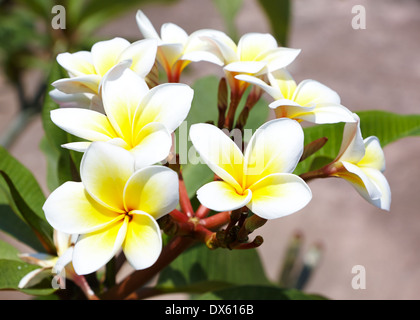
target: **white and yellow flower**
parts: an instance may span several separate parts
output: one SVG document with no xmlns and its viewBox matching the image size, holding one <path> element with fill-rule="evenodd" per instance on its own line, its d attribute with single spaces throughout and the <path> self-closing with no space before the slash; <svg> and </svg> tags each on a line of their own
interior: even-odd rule
<svg viewBox="0 0 420 320">
<path fill-rule="evenodd" d="M 118 37 L 112 39 L 98 42 L 93 45 L 91 51 L 81 51 L 74 53 L 62 53 L 57 56 L 57 61 L 68 73 L 70 77 L 58 80 L 51 84 L 57 89 L 49 93 L 56 101 L 65 103 L 69 100 L 74 100 L 86 105 L 86 99 L 92 99 L 92 97 L 100 95 L 100 89 L 102 80 L 110 69 L 116 65 L 123 62 L 127 62 L 131 70 L 141 77 L 146 77 L 151 70 L 155 61 L 157 49 L 157 41 L 151 39 L 138 41 L 130 44 L 130 42 L 125 39 Z"/>
<path fill-rule="evenodd" d="M 135 171 L 134 159 L 131 153 L 123 149 L 108 143 L 100 142 L 94 142 L 84 154 L 81 165 L 81 182 L 66 182 L 50 194 L 43 207 L 48 222 L 56 229 L 69 234 L 80 234 L 74 247 L 72 263 L 77 274 L 81 275 L 94 272 L 107 263 L 121 248 L 130 264 L 136 269 L 143 269 L 149 267 L 156 261 L 160 254 L 162 246 L 162 240 L 160 230 L 156 220 L 174 209 L 178 203 L 178 177 L 175 172 L 165 166 L 151 166 Z"/>
<path fill-rule="evenodd" d="M 44 253 L 36 253 L 20 254 L 19 257 L 24 261 L 41 267 L 30 272 L 21 279 L 18 285 L 19 288 L 28 288 L 35 285 L 47 277 L 49 277 L 53 274 L 60 275 L 65 268 L 65 277 L 71 280 L 73 280 L 75 276 L 74 270 L 71 262 L 73 251 L 73 247 L 78 235 L 71 235 L 54 230 L 53 239 L 57 252 L 56 256 Z"/>
<path fill-rule="evenodd" d="M 224 70 L 228 81 L 233 91 L 238 92 L 238 96 L 242 94 L 249 84 L 234 77 L 240 74 L 252 75 L 258 77 L 270 72 L 284 68 L 294 61 L 301 50 L 283 47 L 279 47 L 275 38 L 271 34 L 255 33 L 249 33 L 242 36 L 236 46 L 233 40 L 223 32 L 200 36 L 211 42 L 218 49 L 219 57 L 224 62 Z"/>
<path fill-rule="evenodd" d="M 251 83 L 261 88 L 270 95 L 275 101 L 268 106 L 275 110 L 276 118 L 286 117 L 300 121 L 307 121 L 319 124 L 343 122 L 355 122 L 351 112 L 341 104 L 341 100 L 338 94 L 333 90 L 318 81 L 308 79 L 297 84 L 289 73 L 284 68 L 267 74 L 269 85 L 259 78 L 248 75 L 237 75 L 236 79 Z"/>
<path fill-rule="evenodd" d="M 105 114 L 91 110 L 79 108 L 62 108 L 51 111 L 51 120 L 62 129 L 78 137 L 88 140 L 84 142 L 74 142 L 63 145 L 63 147 L 74 150 L 84 152 L 92 141 L 106 141 L 129 150 L 135 155 L 137 167 L 154 164 L 168 157 L 172 143 L 171 133 L 184 121 L 190 109 L 193 96 L 193 91 L 188 85 L 175 83 L 159 85 L 149 90 L 144 79 L 139 76 L 133 71 L 122 64 L 111 69 L 103 80 L 102 89 L 102 98 Z"/>
<path fill-rule="evenodd" d="M 206 61 L 222 65 L 223 63 L 213 51 L 213 47 L 209 45 L 206 41 L 203 41 L 200 37 L 206 34 L 218 33 L 218 31 L 208 29 L 204 30 L 199 30 L 189 35 L 182 28 L 175 24 L 171 23 L 166 23 L 161 26 L 160 35 L 157 32 L 150 21 L 140 9 L 136 16 L 138 26 L 143 36 L 147 39 L 155 39 L 158 43 L 157 60 L 164 69 L 168 77 L 168 82 L 178 82 L 182 71 L 191 62 Z"/>
<path fill-rule="evenodd" d="M 363 140 L 360 129 L 358 116 L 353 114 L 357 122 L 346 124 L 344 129 L 342 145 L 338 156 L 329 168 L 333 172 L 329 175 L 345 179 L 350 183 L 364 199 L 378 208 L 389 211 L 391 202 L 391 191 L 387 180 L 383 174 L 385 167 L 385 157 L 379 141 L 377 137 L 371 136 Z"/>
<path fill-rule="evenodd" d="M 198 189 L 197 196 L 202 205 L 216 211 L 225 211 L 234 210 L 246 206 L 257 215 L 266 219 L 273 219 L 291 214 L 303 208 L 310 201 L 312 194 L 306 183 L 299 177 L 292 174 L 303 152 L 303 130 L 297 122 L 289 119 L 276 119 L 266 123 L 258 129 L 251 139 L 244 154 L 232 140 L 218 128 L 209 124 L 196 124 L 191 126 L 190 135 L 193 144 L 202 159 L 209 167 L 223 181 L 213 181 Z"/>
</svg>

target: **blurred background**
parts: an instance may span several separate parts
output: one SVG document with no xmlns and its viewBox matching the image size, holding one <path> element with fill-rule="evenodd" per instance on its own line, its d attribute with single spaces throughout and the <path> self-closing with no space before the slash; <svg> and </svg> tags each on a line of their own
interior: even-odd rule
<svg viewBox="0 0 420 320">
<path fill-rule="evenodd" d="M 297 81 L 311 78 L 320 81 L 338 92 L 344 105 L 353 111 L 378 109 L 405 114 L 420 113 L 420 0 L 295 0 L 271 21 L 258 0 L 231 1 L 239 5 L 221 13 L 220 9 L 224 1 L 202 0 L 128 1 L 126 6 L 113 6 L 114 1 L 101 1 L 104 12 L 95 14 L 95 7 L 79 12 L 81 1 L 74 1 L 71 11 L 67 10 L 67 30 L 53 30 L 48 22 L 55 16 L 51 12 L 53 1 L 0 1 L 0 62 L 0 142 L 18 159 L 31 170 L 47 194 L 45 155 L 38 149 L 43 133 L 39 112 L 50 60 L 59 52 L 89 49 L 95 41 L 119 36 L 134 41 L 142 38 L 135 21 L 136 9 L 142 9 L 157 29 L 165 22 L 174 22 L 190 33 L 198 29 L 211 28 L 224 31 L 236 38 L 247 32 L 277 32 L 279 43 L 303 50 L 289 69 Z M 307 292 L 320 294 L 332 299 L 420 299 L 420 201 L 419 192 L 420 164 L 420 138 L 404 138 L 384 148 L 387 167 L 385 173 L 392 190 L 391 212 L 383 212 L 364 201 L 348 183 L 338 179 L 316 180 L 310 183 L 314 198 L 307 207 L 296 214 L 269 222 L 257 231 L 264 237 L 265 243 L 258 249 L 269 277 L 275 280 L 280 272 L 290 240 L 298 234 L 302 252 L 311 252 L 314 246 L 322 251 L 320 258 L 310 260 L 316 264 L 304 289 Z M 180 80 L 191 85 L 195 79 L 207 74 L 221 74 L 220 69 L 208 63 L 196 63 Z M 362 265 L 366 271 L 366 289 L 352 288 L 352 267 Z M 366 29 L 352 29 L 352 21 L 356 14 L 351 11 L 355 5 L 363 5 L 366 10 Z M 25 298 L 24 294 L 0 292 L 0 299 Z M 7 235 L 1 234 L 2 238 L 13 242 Z"/>
</svg>

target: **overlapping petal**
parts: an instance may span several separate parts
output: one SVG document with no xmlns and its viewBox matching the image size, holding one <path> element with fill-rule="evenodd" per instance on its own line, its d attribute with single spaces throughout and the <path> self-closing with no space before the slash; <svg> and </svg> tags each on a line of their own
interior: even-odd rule
<svg viewBox="0 0 420 320">
<path fill-rule="evenodd" d="M 312 197 L 311 191 L 307 184 L 299 177 L 295 175 L 287 173 L 277 173 L 268 175 L 249 188 L 252 190 L 252 199 L 248 206 L 250 210 L 259 216 L 266 219 L 272 219 L 282 217 L 291 214 L 300 210 L 308 204 Z"/>
<path fill-rule="evenodd" d="M 228 211 L 237 209 L 241 208 L 245 206 L 251 201 L 252 197 L 252 193 L 250 190 L 246 190 L 240 193 L 230 184 L 224 181 L 213 181 L 202 186 L 197 192 L 197 197 L 201 204 L 202 204 L 206 207 L 216 211 Z"/>
<path fill-rule="evenodd" d="M 127 228 L 125 239 L 122 245 L 123 251 L 129 263 L 137 270 L 144 269 L 149 267 L 154 264 L 159 257 L 162 249 L 162 239 L 159 226 L 153 217 L 143 211 L 132 211 L 132 216 Z"/>
<path fill-rule="evenodd" d="M 124 192 L 124 203 L 126 211 L 138 210 L 149 213 L 156 220 L 176 208 L 179 200 L 178 191 L 178 176 L 174 171 L 166 167 L 160 166 L 151 166 L 139 170 L 134 173 L 127 182 Z"/>
<path fill-rule="evenodd" d="M 43 209 L 45 213 L 47 221 L 56 229 L 69 234 L 78 234 L 95 231 L 113 222 L 119 216 L 114 212 L 109 210 L 97 204 L 95 200 L 87 193 L 81 182 L 67 182 L 52 192 L 44 204 Z"/>
<path fill-rule="evenodd" d="M 102 142 L 94 142 L 89 148 L 84 155 L 82 159 L 80 172 L 82 181 L 86 190 L 96 201 L 114 212 L 125 213 L 123 198 L 123 194 L 126 183 L 134 171 L 135 161 L 134 157 L 129 151 L 114 145 Z"/>
<path fill-rule="evenodd" d="M 81 235 L 75 245 L 73 255 L 73 266 L 77 274 L 82 275 L 88 274 L 97 270 L 110 261 L 112 257 L 116 254 L 121 247 L 127 234 L 128 220 L 130 218 L 126 217 L 95 232 L 88 233 Z"/>
<path fill-rule="evenodd" d="M 304 137 L 302 128 L 296 121 L 292 121 L 288 119 L 283 118 L 269 121 L 261 126 L 252 137 L 247 147 L 245 154 L 245 164 L 246 186 L 250 186 L 259 180 L 271 174 L 280 173 L 291 173 L 295 168 L 303 152 L 303 143 Z"/>
<path fill-rule="evenodd" d="M 236 144 L 222 131 L 213 125 L 200 123 L 192 125 L 190 129 L 190 138 L 196 150 L 199 154 L 201 158 L 209 167 L 214 173 L 234 187 L 238 191 L 242 190 L 243 168 L 243 154 Z"/>
</svg>

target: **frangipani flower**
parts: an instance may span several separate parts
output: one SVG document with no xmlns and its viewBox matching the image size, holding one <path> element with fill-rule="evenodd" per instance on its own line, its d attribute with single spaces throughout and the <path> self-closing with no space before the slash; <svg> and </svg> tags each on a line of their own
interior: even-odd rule
<svg viewBox="0 0 420 320">
<path fill-rule="evenodd" d="M 68 73 L 71 78 L 60 79 L 51 84 L 59 91 L 54 90 L 50 93 L 52 97 L 60 102 L 65 102 L 70 99 L 64 95 L 59 93 L 58 91 L 69 94 L 71 99 L 85 103 L 86 97 L 91 98 L 96 95 L 100 95 L 101 82 L 109 70 L 116 65 L 125 61 L 129 63 L 129 68 L 141 77 L 145 78 L 152 68 L 156 59 L 157 44 L 156 40 L 142 40 L 132 43 L 122 38 L 117 37 L 110 40 L 97 42 L 92 47 L 91 51 L 81 51 L 74 53 L 62 53 L 57 56 L 57 61 Z"/>
<path fill-rule="evenodd" d="M 206 61 L 221 65 L 224 63 L 212 52 L 213 48 L 207 42 L 200 39 L 201 35 L 217 33 L 219 31 L 211 30 L 199 30 L 189 35 L 180 27 L 172 23 L 166 23 L 161 26 L 161 31 L 160 36 L 157 32 L 150 21 L 143 12 L 139 10 L 136 16 L 138 26 L 143 36 L 147 39 L 155 39 L 158 43 L 157 60 L 164 69 L 168 77 L 168 82 L 178 82 L 181 73 L 186 66 L 191 62 Z"/>
<path fill-rule="evenodd" d="M 135 171 L 134 159 L 131 153 L 123 149 L 108 143 L 100 142 L 94 142 L 84 154 L 81 164 L 81 182 L 66 182 L 50 194 L 43 207 L 48 222 L 56 229 L 66 233 L 81 234 L 74 247 L 72 262 L 75 270 L 79 275 L 91 273 L 97 270 L 108 262 L 121 248 L 130 264 L 136 269 L 143 269 L 152 265 L 160 255 L 162 243 L 160 230 L 156 220 L 174 209 L 178 203 L 178 177 L 175 172 L 165 166 L 151 166 Z"/>
<path fill-rule="evenodd" d="M 296 166 L 303 152 L 303 130 L 297 122 L 289 119 L 276 119 L 263 124 L 251 138 L 244 155 L 234 142 L 218 128 L 209 124 L 196 124 L 191 126 L 190 135 L 193 145 L 203 160 L 216 175 L 220 177 L 223 181 L 213 181 L 200 188 L 197 192 L 198 200 L 206 207 L 216 211 L 225 211 L 234 210 L 246 206 L 253 212 L 264 219 L 273 219 L 293 213 L 303 208 L 310 200 L 312 196 L 310 189 L 302 179 L 292 173 Z"/>
<path fill-rule="evenodd" d="M 237 92 L 240 96 L 249 84 L 236 78 L 235 80 L 235 76 L 241 74 L 253 75 L 257 77 L 276 70 L 284 68 L 294 61 L 301 50 L 283 47 L 278 47 L 277 42 L 273 36 L 269 34 L 255 33 L 249 33 L 242 36 L 237 45 L 225 33 L 217 33 L 219 34 L 205 35 L 203 36 L 214 44 L 218 48 L 220 57 L 224 63 L 224 70 L 228 81 L 233 91 Z"/>
<path fill-rule="evenodd" d="M 303 120 L 319 124 L 342 122 L 355 122 L 351 112 L 345 107 L 341 105 L 341 100 L 338 94 L 331 89 L 317 81 L 308 79 L 297 84 L 289 73 L 284 68 L 267 74 L 269 84 L 256 77 L 245 75 L 237 75 L 236 79 L 248 82 L 260 87 L 273 97 L 274 101 L 268 106 L 275 110 L 277 118 L 285 117 L 301 121 Z"/>
<path fill-rule="evenodd" d="M 377 137 L 371 136 L 363 140 L 360 129 L 358 116 L 354 113 L 354 117 L 358 121 L 354 123 L 347 123 L 344 129 L 342 145 L 339 154 L 335 160 L 330 166 L 332 170 L 331 176 L 339 177 L 344 179 L 353 185 L 360 195 L 370 203 L 381 209 L 390 211 L 391 193 L 389 185 L 383 173 L 385 169 L 385 161 L 384 154 L 379 141 Z"/>
<path fill-rule="evenodd" d="M 41 267 L 30 272 L 20 280 L 18 287 L 21 288 L 27 288 L 35 285 L 41 281 L 46 277 L 51 276 L 51 274 L 56 274 L 60 275 L 63 269 L 66 268 L 66 278 L 72 280 L 76 276 L 73 268 L 71 262 L 73 250 L 73 246 L 76 240 L 78 235 L 70 235 L 54 230 L 53 238 L 55 246 L 57 250 L 57 257 L 49 254 L 42 253 L 20 254 L 19 256 L 23 261 L 40 266 Z"/>
<path fill-rule="evenodd" d="M 89 141 L 107 141 L 129 150 L 135 155 L 137 167 L 153 164 L 164 159 L 169 153 L 172 143 L 171 133 L 179 126 L 186 117 L 190 109 L 194 91 L 186 84 L 162 84 L 149 90 L 144 79 L 138 76 L 135 72 L 121 64 L 115 67 L 105 76 L 102 86 L 102 97 L 105 114 L 91 110 L 79 108 L 62 108 L 51 111 L 51 120 L 62 129 L 74 135 Z M 66 148 L 83 152 L 88 148 L 91 142 L 73 142 L 62 146 Z"/>
</svg>

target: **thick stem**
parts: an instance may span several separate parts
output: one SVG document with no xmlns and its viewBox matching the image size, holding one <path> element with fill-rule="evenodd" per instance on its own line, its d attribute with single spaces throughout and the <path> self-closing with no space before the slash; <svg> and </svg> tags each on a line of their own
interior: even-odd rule
<svg viewBox="0 0 420 320">
<path fill-rule="evenodd" d="M 182 174 L 180 170 L 178 174 L 179 178 L 179 201 L 182 212 L 190 218 L 194 217 L 194 211 L 190 200 L 188 194 L 182 175 Z"/>
<path fill-rule="evenodd" d="M 335 164 L 337 163 L 331 163 L 319 169 L 315 170 L 305 173 L 301 174 L 300 177 L 307 182 L 313 179 L 320 178 L 325 178 L 330 176 L 340 171 L 340 167 Z"/>
<path fill-rule="evenodd" d="M 153 266 L 143 270 L 139 270 L 134 272 L 128 276 L 120 283 L 105 293 L 102 297 L 103 299 L 112 300 L 124 299 L 141 287 L 143 286 L 174 260 L 194 242 L 194 239 L 189 237 L 174 237 L 168 245 L 163 248 L 160 256 Z"/>
<path fill-rule="evenodd" d="M 225 121 L 224 127 L 230 130 L 234 127 L 233 126 L 235 118 L 236 111 L 241 99 L 241 95 L 236 91 L 231 91 L 231 99 L 229 107 Z"/>
<path fill-rule="evenodd" d="M 195 218 L 196 217 L 200 219 L 201 219 L 205 218 L 210 212 L 210 209 L 202 205 L 200 205 L 195 214 Z"/>
<path fill-rule="evenodd" d="M 199 223 L 208 229 L 216 229 L 220 227 L 229 223 L 230 219 L 231 211 L 225 211 L 213 215 L 209 217 L 200 220 Z"/>
</svg>

